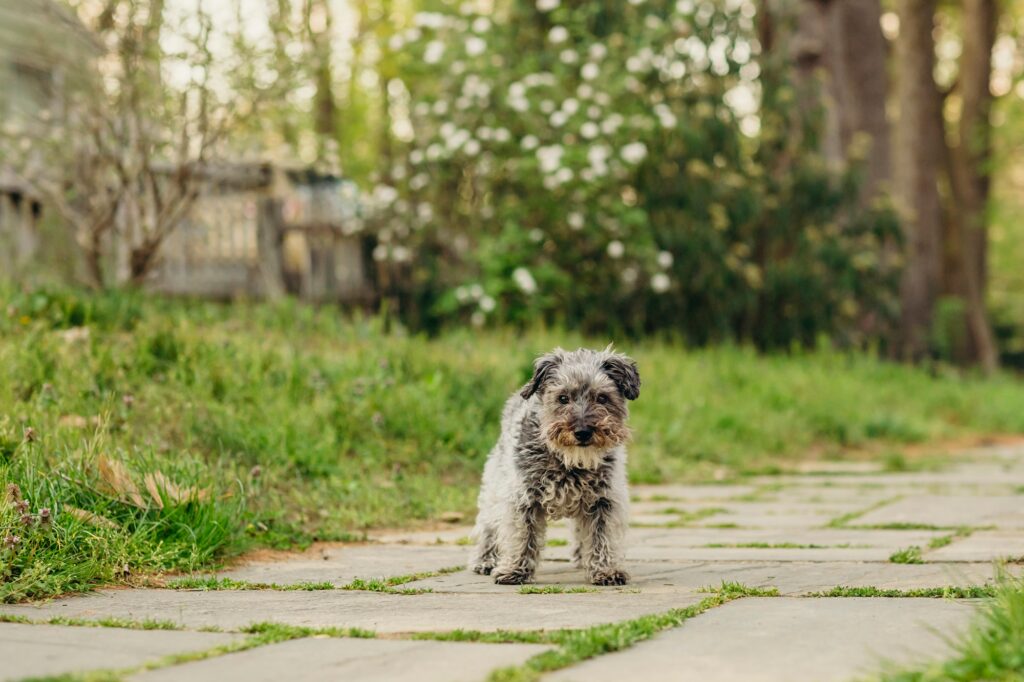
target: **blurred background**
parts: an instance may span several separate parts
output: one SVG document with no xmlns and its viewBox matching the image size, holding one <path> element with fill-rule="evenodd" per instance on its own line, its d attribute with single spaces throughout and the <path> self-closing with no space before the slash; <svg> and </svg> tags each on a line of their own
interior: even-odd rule
<svg viewBox="0 0 1024 682">
<path fill-rule="evenodd" d="M 1014 0 L 476 0 L 0 0 L 0 268 L 19 284 L 69 282 L 102 289 L 130 287 L 216 299 L 296 297 L 381 312 L 388 322 L 431 333 L 455 326 L 525 325 L 541 321 L 591 334 L 667 336 L 698 345 L 732 340 L 765 349 L 831 344 L 870 349 L 904 360 L 936 359 L 987 369 L 1024 362 L 1024 244 L 1021 143 L 1024 139 L 1023 4 Z"/>
</svg>

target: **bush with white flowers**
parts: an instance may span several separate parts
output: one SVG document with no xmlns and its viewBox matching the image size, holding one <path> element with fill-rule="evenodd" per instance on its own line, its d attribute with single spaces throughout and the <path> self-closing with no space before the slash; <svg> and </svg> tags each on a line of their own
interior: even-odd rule
<svg viewBox="0 0 1024 682">
<path fill-rule="evenodd" d="M 671 329 L 699 342 L 723 338 L 745 338 L 764 345 L 780 345 L 853 330 L 866 315 L 885 307 L 895 281 L 891 265 L 861 252 L 879 253 L 893 225 L 857 207 L 855 183 L 827 172 L 811 151 L 814 134 L 793 134 L 790 90 L 783 84 L 764 96 L 754 28 L 754 4 L 746 0 L 631 0 L 627 3 L 556 0 L 515 0 L 491 16 L 477 15 L 469 3 L 445 12 L 421 13 L 386 45 L 400 67 L 388 90 L 403 93 L 390 109 L 406 131 L 394 166 L 381 171 L 389 179 L 377 218 L 382 266 L 394 265 L 385 278 L 420 326 L 456 319 L 477 324 L 545 319 L 591 330 L 641 332 Z M 397 244 L 406 246 L 414 265 L 393 262 Z M 804 298 L 817 295 L 820 301 L 808 307 Z"/>
</svg>

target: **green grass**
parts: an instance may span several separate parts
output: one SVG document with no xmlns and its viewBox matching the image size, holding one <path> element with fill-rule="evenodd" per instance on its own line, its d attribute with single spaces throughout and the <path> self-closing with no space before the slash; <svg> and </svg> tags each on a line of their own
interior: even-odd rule
<svg viewBox="0 0 1024 682">
<path fill-rule="evenodd" d="M 991 597 L 996 594 L 998 587 L 989 585 L 959 587 L 955 586 L 946 586 L 930 588 L 902 589 L 891 589 L 872 587 L 855 587 L 837 586 L 828 591 L 809 594 L 808 597 L 847 598 L 852 597 L 891 598 L 939 598 L 960 599 L 967 598 L 974 599 Z"/>
<path fill-rule="evenodd" d="M 290 303 L 233 305 L 70 291 L 25 293 L 0 286 L 0 490 L 16 483 L 33 519 L 23 526 L 21 510 L 0 502 L 0 539 L 17 536 L 20 542 L 0 555 L 0 601 L 8 602 L 87 590 L 101 584 L 131 583 L 152 573 L 205 571 L 252 547 L 302 547 L 315 540 L 358 540 L 367 528 L 404 526 L 458 512 L 471 519 L 481 466 L 497 435 L 502 402 L 529 374 L 534 354 L 554 346 L 603 345 L 610 340 L 548 330 L 451 331 L 436 339 L 384 332 L 377 318 L 346 319 L 333 308 Z M 735 346 L 691 351 L 669 341 L 617 342 L 639 360 L 645 391 L 632 407 L 631 479 L 636 482 L 704 480 L 752 471 L 783 470 L 813 446 L 840 455 L 845 448 L 892 449 L 906 443 L 976 434 L 1024 432 L 1024 388 L 1009 375 L 986 380 L 950 372 L 933 373 L 830 349 L 765 356 Z M 45 508 L 52 522 L 36 522 Z"/>
<path fill-rule="evenodd" d="M 190 576 L 169 581 L 166 586 L 168 589 L 208 591 L 241 590 L 309 591 L 334 590 L 335 586 L 330 582 L 304 582 L 282 585 L 274 583 L 263 583 L 246 581 L 223 577 L 219 578 L 212 576 Z"/>
<path fill-rule="evenodd" d="M 775 543 L 759 542 L 745 542 L 743 543 L 709 543 L 701 546 L 707 548 L 743 548 L 766 549 L 824 549 L 836 547 L 841 548 L 848 548 L 852 546 L 848 544 L 834 545 L 804 544 L 788 542 Z"/>
<path fill-rule="evenodd" d="M 546 545 L 552 547 L 567 546 L 569 542 L 565 539 L 553 538 L 546 541 Z"/>
<path fill-rule="evenodd" d="M 543 586 L 529 585 L 522 585 L 517 592 L 529 595 L 536 594 L 572 594 L 598 592 L 596 588 L 584 586 L 545 585 Z"/>
<path fill-rule="evenodd" d="M 988 680 L 1009 682 L 1024 679 L 1024 582 L 1006 579 L 999 587 L 993 589 L 990 600 L 982 606 L 968 632 L 953 642 L 954 653 L 946 660 L 910 670 L 891 670 L 881 677 L 886 682 L 973 682 L 977 680 Z"/>
<path fill-rule="evenodd" d="M 889 562 L 900 564 L 924 564 L 921 547 L 916 546 L 912 546 L 897 551 L 890 555 Z"/>
</svg>

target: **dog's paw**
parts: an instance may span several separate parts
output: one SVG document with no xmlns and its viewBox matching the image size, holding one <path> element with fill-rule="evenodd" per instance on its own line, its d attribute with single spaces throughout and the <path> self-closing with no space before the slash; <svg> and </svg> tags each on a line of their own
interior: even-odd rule
<svg viewBox="0 0 1024 682">
<path fill-rule="evenodd" d="M 481 562 L 473 564 L 470 567 L 473 572 L 482 575 L 490 575 L 495 567 L 491 564 Z"/>
<path fill-rule="evenodd" d="M 518 585 L 530 583 L 533 579 L 533 574 L 529 572 L 512 570 L 512 571 L 495 570 L 492 574 L 495 584 L 508 585 Z"/>
<path fill-rule="evenodd" d="M 590 577 L 593 585 L 608 586 L 623 585 L 627 584 L 630 578 L 629 574 L 622 570 L 618 569 L 604 569 L 592 573 Z"/>
</svg>

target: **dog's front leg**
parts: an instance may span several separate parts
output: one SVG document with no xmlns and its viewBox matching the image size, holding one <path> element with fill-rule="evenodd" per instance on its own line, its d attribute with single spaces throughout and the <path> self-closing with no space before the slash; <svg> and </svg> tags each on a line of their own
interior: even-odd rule
<svg viewBox="0 0 1024 682">
<path fill-rule="evenodd" d="M 589 580 L 595 585 L 625 585 L 630 577 L 620 566 L 622 560 L 624 537 L 628 521 L 626 507 L 606 497 L 599 499 L 579 516 L 576 520 L 581 562 Z"/>
<path fill-rule="evenodd" d="M 503 536 L 500 541 L 500 554 L 498 566 L 493 569 L 492 576 L 497 584 L 524 584 L 532 581 L 536 568 L 546 529 L 546 517 L 543 509 L 539 503 L 527 503 L 517 507 L 504 524 L 502 531 Z"/>
</svg>

